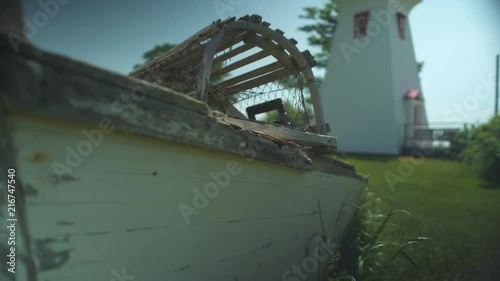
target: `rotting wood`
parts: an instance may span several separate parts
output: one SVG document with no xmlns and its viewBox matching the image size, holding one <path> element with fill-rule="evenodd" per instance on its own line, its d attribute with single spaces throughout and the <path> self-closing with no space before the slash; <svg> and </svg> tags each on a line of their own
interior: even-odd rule
<svg viewBox="0 0 500 281">
<path fill-rule="evenodd" d="M 189 54 L 176 60 L 173 58 L 171 58 L 171 64 L 169 60 L 162 61 L 162 67 L 169 69 L 172 69 L 184 66 L 187 66 L 200 63 L 201 60 L 205 52 L 207 45 L 204 45 L 199 47 L 194 50 Z M 226 41 L 221 42 L 217 48 L 217 52 L 225 50 L 233 45 L 243 41 L 247 34 L 246 32 L 234 32 L 223 39 Z"/>
<path fill-rule="evenodd" d="M 270 24 L 264 21 L 257 15 L 247 15 L 238 19 L 232 18 L 225 21 L 217 21 L 207 27 L 196 35 L 181 43 L 179 48 L 170 51 L 153 62 L 131 73 L 135 77 L 152 81 L 159 80 L 147 70 L 155 68 L 157 72 L 176 73 L 183 68 L 191 68 L 199 66 L 202 62 L 208 59 L 202 55 L 206 54 L 207 42 L 221 30 L 225 30 L 227 34 L 221 41 L 216 53 L 229 49 L 226 53 L 216 55 L 212 62 L 225 65 L 218 69 L 213 69 L 211 73 L 204 71 L 197 71 L 198 75 L 207 77 L 196 77 L 197 83 L 196 87 L 204 93 L 221 95 L 212 91 L 213 85 L 199 85 L 225 74 L 229 74 L 234 71 L 249 67 L 248 73 L 238 73 L 239 78 L 235 80 L 235 77 L 223 78 L 224 82 L 217 80 L 220 87 L 232 87 L 231 91 L 221 91 L 236 94 L 234 84 L 245 82 L 247 86 L 257 87 L 261 85 L 255 80 L 251 83 L 245 80 L 254 78 L 251 74 L 260 74 L 263 68 L 253 72 L 251 64 L 267 57 L 272 56 L 289 71 L 283 70 L 282 73 L 293 74 L 300 72 L 304 75 L 305 87 L 309 88 L 311 96 L 316 124 L 309 124 L 308 128 L 316 133 L 327 134 L 327 127 L 325 123 L 321 106 L 321 100 L 314 76 L 310 68 L 315 66 L 316 62 L 308 51 L 301 52 L 296 48 L 297 42 L 294 38 L 287 39 L 281 29 L 269 29 Z M 259 52 L 250 55 L 231 64 L 227 64 L 228 60 L 239 55 L 243 55 L 255 46 L 263 49 Z M 172 85 L 176 83 L 182 83 L 182 81 L 168 81 L 168 75 L 162 77 L 163 85 Z M 244 44 L 233 49 L 230 48 L 243 40 Z M 195 90 L 188 87 L 178 87 L 189 92 Z M 274 64 L 271 68 L 279 71 L 281 69 Z M 207 97 L 203 94 L 199 96 L 206 102 Z M 246 87 L 239 87 L 243 90 L 250 90 Z M 268 82 L 268 80 L 262 80 L 263 83 Z M 203 68 L 208 69 L 205 63 Z M 270 73 L 261 73 L 265 75 Z M 172 79 L 176 78 L 175 74 Z"/>
<path fill-rule="evenodd" d="M 30 60 L 22 54 L 16 56 L 2 55 L 2 65 L 8 65 L 14 75 L 13 90 L 7 94 L 15 110 L 23 110 L 78 121 L 99 124 L 103 119 L 110 120 L 117 129 L 146 135 L 183 144 L 193 145 L 253 158 L 311 171 L 311 163 L 306 154 L 299 149 L 289 147 L 285 144 L 275 144 L 276 139 L 269 140 L 248 130 L 235 130 L 234 127 L 215 119 L 205 104 L 172 92 L 166 92 L 160 88 L 138 82 L 86 65 L 70 61 L 54 55 L 48 55 L 44 52 L 38 51 Z M 112 110 L 112 106 L 117 103 L 122 95 L 129 96 L 136 86 L 149 89 L 144 100 L 133 104 L 134 111 Z M 129 81 L 115 85 L 115 81 L 124 79 Z M 36 81 L 44 81 L 44 87 L 39 87 Z M 256 151 L 252 143 L 263 148 Z M 33 57 L 45 58 L 33 61 Z M 100 78 L 92 78 L 89 73 Z M 49 60 L 48 65 L 42 62 Z M 161 103 L 166 99 L 169 103 Z M 157 92 L 153 97 L 152 92 Z M 68 68 L 72 71 L 64 71 Z"/>
<path fill-rule="evenodd" d="M 337 146 L 337 140 L 335 137 L 327 136 L 322 136 L 315 134 L 298 130 L 298 129 L 293 130 L 286 127 L 280 125 L 261 122 L 249 120 L 242 119 L 232 118 L 228 116 L 220 116 L 221 120 L 229 124 L 253 131 L 260 132 L 267 134 L 273 135 L 278 138 L 294 142 L 295 141 L 303 143 L 305 146 L 314 147 L 318 146 L 335 147 Z"/>
<path fill-rule="evenodd" d="M 210 74 L 212 71 L 212 62 L 218 46 L 221 41 L 224 37 L 225 33 L 225 29 L 222 29 L 212 38 L 208 44 L 202 59 L 200 66 L 200 73 L 198 79 L 198 93 L 200 96 L 202 101 L 206 103 L 208 102 L 208 90 Z"/>
<path fill-rule="evenodd" d="M 265 26 L 248 22 L 236 21 L 231 23 L 231 25 L 226 27 L 227 30 L 245 29 L 260 33 L 262 35 L 268 38 L 272 38 L 281 46 L 288 51 L 295 60 L 304 74 L 306 79 L 307 85 L 309 88 L 313 105 L 317 128 L 317 133 L 326 134 L 326 128 L 323 111 L 321 104 L 321 99 L 312 70 L 308 66 L 308 62 L 303 56 L 301 52 L 297 49 L 295 45 L 282 35 L 275 31 Z"/>
</svg>

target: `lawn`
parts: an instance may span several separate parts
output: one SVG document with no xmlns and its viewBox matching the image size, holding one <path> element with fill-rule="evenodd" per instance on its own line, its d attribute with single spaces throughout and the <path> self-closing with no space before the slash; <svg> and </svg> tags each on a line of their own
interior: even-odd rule
<svg viewBox="0 0 500 281">
<path fill-rule="evenodd" d="M 374 234 L 385 217 L 376 214 L 386 214 L 392 207 L 408 211 L 411 216 L 402 212 L 390 217 L 390 222 L 395 224 L 387 224 L 378 238 L 381 247 L 372 250 L 371 257 L 365 264 L 364 275 L 371 276 L 387 266 L 379 277 L 388 280 L 447 280 L 451 281 L 468 280 L 493 280 L 491 271 L 500 265 L 498 253 L 500 246 L 500 187 L 492 188 L 468 167 L 460 162 L 425 158 L 418 160 L 409 157 L 339 156 L 338 158 L 355 166 L 358 172 L 371 175 L 362 203 L 360 215 L 365 231 Z M 409 245 L 405 248 L 402 255 L 390 262 L 399 245 L 412 238 L 422 236 L 433 238 Z M 390 247 L 389 243 L 398 243 Z M 369 269 L 375 271 L 368 274 Z"/>
</svg>

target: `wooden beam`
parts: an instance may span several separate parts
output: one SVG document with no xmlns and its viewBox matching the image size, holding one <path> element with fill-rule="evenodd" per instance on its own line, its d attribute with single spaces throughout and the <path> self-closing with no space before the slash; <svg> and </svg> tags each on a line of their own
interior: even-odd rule
<svg viewBox="0 0 500 281">
<path fill-rule="evenodd" d="M 293 62 L 283 48 L 278 45 L 271 40 L 262 36 L 256 36 L 254 37 L 249 39 L 250 42 L 253 42 L 258 46 L 263 49 L 268 50 L 273 57 L 277 60 L 281 62 L 285 67 L 290 68 L 297 68 L 297 64 Z"/>
<path fill-rule="evenodd" d="M 98 125 L 105 119 L 112 123 L 117 131 L 139 134 L 186 145 L 197 146 L 284 165 L 311 171 L 311 163 L 303 151 L 284 142 L 278 145 L 276 139 L 271 140 L 246 130 L 235 130 L 233 126 L 219 120 L 217 113 L 208 109 L 206 104 L 142 81 L 127 77 L 35 49 L 30 53 L 16 55 L 7 53 L 0 49 L 0 62 L 6 69 L 0 69 L 1 74 L 9 73 L 12 75 L 0 75 L 0 85 L 10 85 L 5 95 L 9 101 L 10 110 L 27 114 L 35 114 L 60 120 L 83 122 L 89 125 Z M 117 110 L 116 106 L 125 93 L 134 93 L 139 89 L 146 94 L 139 101 L 129 100 L 134 104 L 134 109 L 122 105 Z M 261 147 L 255 155 L 252 143 Z M 249 144 L 248 149 L 242 149 L 240 144 Z M 9 77 L 17 77 L 12 81 L 8 83 Z M 45 81 L 43 87 L 36 81 Z"/>
<path fill-rule="evenodd" d="M 297 63 L 299 67 L 303 72 L 307 82 L 307 85 L 310 91 L 313 104 L 315 119 L 319 134 L 327 134 L 327 125 L 325 122 L 322 107 L 321 97 L 318 90 L 315 78 L 307 60 L 292 42 L 277 31 L 271 29 L 264 24 L 257 24 L 250 22 L 235 21 L 225 26 L 226 30 L 236 30 L 243 29 L 258 33 L 267 38 L 271 39 L 286 50 L 287 50 Z"/>
<path fill-rule="evenodd" d="M 278 62 L 275 62 L 246 73 L 227 80 L 221 82 L 215 85 L 226 87 L 229 87 L 258 76 L 283 68 L 283 66 L 281 62 L 277 61 Z"/>
<path fill-rule="evenodd" d="M 273 72 L 246 82 L 241 83 L 237 85 L 232 86 L 228 88 L 228 92 L 229 94 L 233 94 L 245 91 L 259 86 L 265 84 L 275 81 L 292 74 L 295 73 L 293 69 L 282 68 L 282 69 Z"/>
<path fill-rule="evenodd" d="M 281 139 L 287 140 L 292 142 L 296 142 L 309 147 L 324 147 L 337 148 L 337 138 L 331 136 L 321 135 L 310 133 L 280 125 L 248 120 L 239 119 L 226 116 L 222 119 L 229 124 L 253 131 L 271 135 Z"/>
<path fill-rule="evenodd" d="M 210 75 L 212 71 L 213 59 L 220 42 L 222 41 L 225 35 L 225 29 L 221 29 L 214 37 L 212 37 L 206 48 L 200 65 L 200 69 L 197 86 L 197 90 L 200 97 L 203 102 L 208 103 L 208 87 L 210 83 Z"/>
<path fill-rule="evenodd" d="M 209 38 L 214 35 L 219 31 L 220 27 L 220 21 L 211 24 L 203 29 L 182 42 L 162 55 L 158 58 L 138 69 L 130 73 L 131 76 L 138 77 L 142 77 L 147 70 L 149 68 L 157 64 L 161 64 L 163 61 L 167 60 L 173 56 L 175 56 L 180 53 L 182 50 L 191 48 L 195 45 Z"/>
<path fill-rule="evenodd" d="M 269 51 L 267 50 L 262 50 L 262 51 L 247 57 L 236 62 L 225 67 L 212 72 L 211 77 L 216 77 L 230 72 L 241 67 L 249 64 L 264 58 L 270 55 Z"/>
<path fill-rule="evenodd" d="M 274 43 L 270 40 L 261 36 L 255 35 L 254 36 L 250 36 L 244 41 L 248 44 L 255 44 L 260 47 L 262 51 L 245 58 L 225 67 L 213 72 L 211 77 L 215 77 L 229 72 L 259 60 L 270 55 L 271 55 L 276 59 L 281 62 L 281 64 L 290 69 L 298 69 L 297 65 L 287 54 L 281 47 Z"/>
<path fill-rule="evenodd" d="M 221 55 L 214 59 L 214 64 L 219 63 L 236 56 L 255 47 L 256 45 L 253 43 L 247 43 L 234 49 L 226 53 Z"/>
<path fill-rule="evenodd" d="M 166 69 L 184 68 L 201 63 L 201 60 L 206 49 L 206 44 L 198 47 L 192 50 L 188 53 L 182 56 L 179 54 L 171 54 L 171 56 L 165 59 L 160 63 L 153 65 L 149 68 L 144 70 L 139 76 L 133 76 L 141 79 L 149 81 L 155 81 L 159 73 L 169 71 Z M 234 31 L 227 35 L 219 45 L 216 52 L 219 52 L 227 48 L 244 40 L 247 34 L 245 31 L 237 30 L 239 31 Z"/>
</svg>

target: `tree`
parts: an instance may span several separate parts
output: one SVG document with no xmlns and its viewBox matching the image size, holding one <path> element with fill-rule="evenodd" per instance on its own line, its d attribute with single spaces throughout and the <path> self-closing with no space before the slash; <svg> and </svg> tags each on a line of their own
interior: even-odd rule
<svg viewBox="0 0 500 281">
<path fill-rule="evenodd" d="M 337 25 L 338 20 L 337 5 L 332 1 L 328 1 L 322 8 L 312 7 L 308 7 L 304 8 L 305 14 L 298 16 L 301 18 L 315 21 L 314 23 L 305 25 L 298 29 L 311 34 L 308 39 L 310 45 L 320 47 L 321 51 L 315 55 L 318 67 L 325 67 L 334 37 L 334 33 Z"/>
<path fill-rule="evenodd" d="M 152 49 L 144 53 L 142 57 L 144 61 L 143 63 L 138 64 L 134 65 L 133 70 L 137 69 L 143 66 L 164 54 L 174 47 L 178 45 L 175 44 L 166 43 L 161 45 L 157 45 Z M 228 72 L 227 74 L 223 74 L 215 77 L 216 78 L 212 78 L 212 83 L 215 83 L 221 81 L 230 75 Z M 223 67 L 223 63 L 219 63 L 214 65 L 213 66 L 213 70 L 211 71 L 215 71 Z"/>
<path fill-rule="evenodd" d="M 166 43 L 161 45 L 157 45 L 152 49 L 144 53 L 142 57 L 144 61 L 143 63 L 138 64 L 134 65 L 133 69 L 137 69 L 152 61 L 171 49 L 177 45 L 174 44 Z"/>
<path fill-rule="evenodd" d="M 303 127 L 308 124 L 305 119 L 307 114 L 308 121 L 314 119 L 310 106 L 309 106 L 311 102 L 310 99 L 306 98 L 305 101 L 306 104 L 305 113 L 301 110 L 295 106 L 288 100 L 283 102 L 283 106 L 284 106 L 287 117 L 291 127 L 299 128 Z M 278 112 L 275 110 L 265 114 L 264 121 L 272 123 L 280 120 Z"/>
<path fill-rule="evenodd" d="M 494 116 L 489 122 L 472 129 L 472 130 L 463 132 L 464 136 L 458 136 L 464 139 L 465 137 L 465 145 L 466 147 L 462 154 L 463 161 L 478 170 L 484 178 L 494 185 L 500 185 L 500 116 Z"/>
</svg>

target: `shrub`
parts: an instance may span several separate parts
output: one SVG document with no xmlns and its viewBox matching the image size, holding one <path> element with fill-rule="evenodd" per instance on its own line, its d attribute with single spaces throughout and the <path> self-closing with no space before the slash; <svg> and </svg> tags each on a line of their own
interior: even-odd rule
<svg viewBox="0 0 500 281">
<path fill-rule="evenodd" d="M 500 116 L 496 116 L 488 122 L 473 129 L 469 132 L 467 132 L 465 149 L 462 153 L 462 158 L 465 163 L 472 166 L 480 172 L 483 177 L 494 184 L 500 183 Z"/>
</svg>

